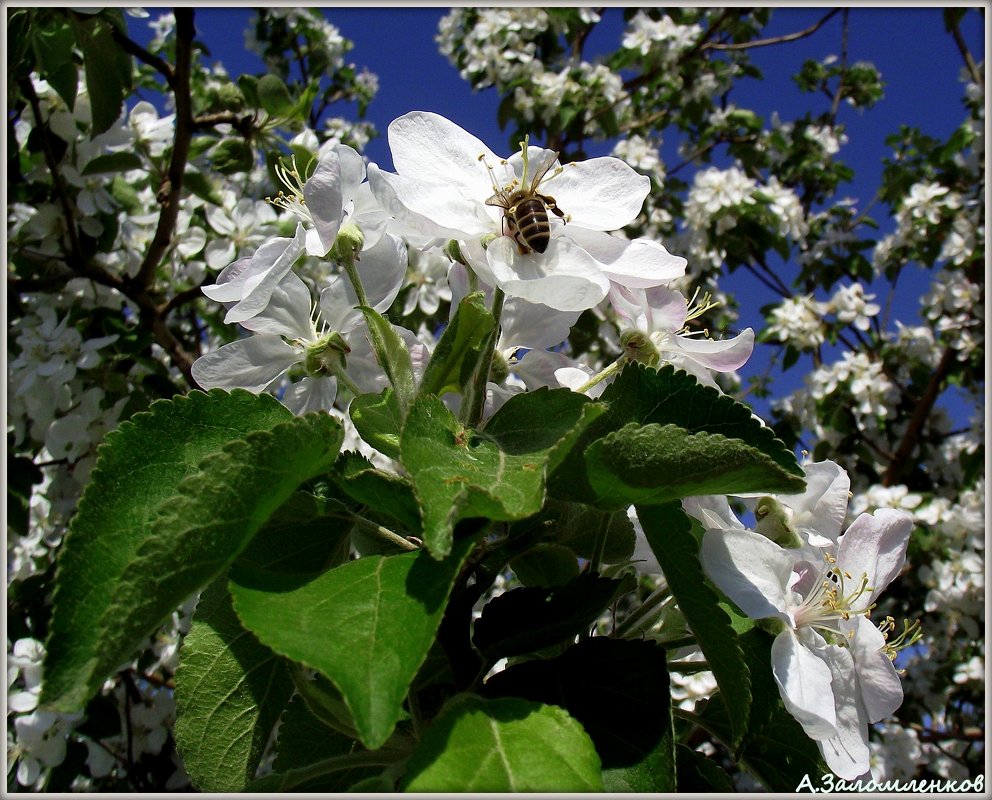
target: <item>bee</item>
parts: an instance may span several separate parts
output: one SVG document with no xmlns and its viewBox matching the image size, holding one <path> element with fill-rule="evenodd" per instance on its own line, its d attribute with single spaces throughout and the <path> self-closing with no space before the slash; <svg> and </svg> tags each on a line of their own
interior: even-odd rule
<svg viewBox="0 0 992 800">
<path fill-rule="evenodd" d="M 554 197 L 537 192 L 538 187 L 557 159 L 558 153 L 548 153 L 545 164 L 535 172 L 533 179 L 527 184 L 528 163 L 526 146 L 523 142 L 524 168 L 520 189 L 516 181 L 503 188 L 496 188 L 495 194 L 486 200 L 484 204 L 505 209 L 504 222 L 511 238 L 516 242 L 520 254 L 525 255 L 533 252 L 544 253 L 547 249 L 550 239 L 550 211 L 567 222 L 566 214 L 558 208 Z"/>
</svg>

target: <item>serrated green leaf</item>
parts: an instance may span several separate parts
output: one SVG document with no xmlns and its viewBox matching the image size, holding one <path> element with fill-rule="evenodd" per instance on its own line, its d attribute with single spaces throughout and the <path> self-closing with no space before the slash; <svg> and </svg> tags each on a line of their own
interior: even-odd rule
<svg viewBox="0 0 992 800">
<path fill-rule="evenodd" d="M 454 579 L 473 542 L 470 537 L 456 542 L 453 554 L 443 561 L 436 561 L 423 551 L 394 556 L 368 556 L 344 564 L 306 582 L 238 564 L 231 572 L 231 590 L 238 615 L 263 643 L 284 656 L 313 668 L 332 681 L 344 697 L 364 744 L 374 750 L 387 741 L 402 713 L 402 704 L 410 685 L 433 642 Z"/>
<path fill-rule="evenodd" d="M 584 792 L 603 791 L 599 759 L 591 741 L 580 725 L 561 708 L 510 698 L 488 700 L 465 694 L 456 697 L 427 731 L 419 747 L 410 758 L 402 787 L 407 792 Z"/>
<path fill-rule="evenodd" d="M 412 479 L 423 516 L 423 540 L 433 556 L 442 558 L 450 549 L 454 524 L 461 519 L 480 517 L 496 520 L 516 520 L 535 514 L 543 505 L 546 466 L 567 449 L 596 412 L 592 404 L 569 405 L 567 412 L 513 424 L 494 417 L 482 434 L 463 426 L 438 398 L 426 394 L 416 399 L 401 435 L 401 459 Z M 555 405 L 550 391 L 539 391 L 532 394 Z"/>
<path fill-rule="evenodd" d="M 674 757 L 670 693 L 665 651 L 654 642 L 594 637 L 579 642 L 556 658 L 530 661 L 510 666 L 490 678 L 482 690 L 487 697 L 515 697 L 562 706 L 580 723 L 593 741 L 605 769 L 632 767 L 639 764 L 660 748 L 668 751 L 661 759 L 671 766 Z"/>
<path fill-rule="evenodd" d="M 292 413 L 269 395 L 258 396 L 239 390 L 229 394 L 216 389 L 208 395 L 201 392 L 153 403 L 148 411 L 135 415 L 108 435 L 98 451 L 97 462 L 58 557 L 52 624 L 46 657 L 43 702 L 67 711 L 81 707 L 98 681 L 90 678 L 99 638 L 98 625 L 125 570 L 150 532 L 156 508 L 177 494 L 181 480 L 196 473 L 201 459 L 222 449 L 224 445 L 253 431 L 270 429 L 292 418 Z"/>
<path fill-rule="evenodd" d="M 604 578 L 595 574 L 583 573 L 562 587 L 524 587 L 512 589 L 492 599 L 483 607 L 481 615 L 474 625 L 473 643 L 492 663 L 501 658 L 537 651 L 561 642 L 572 639 L 578 634 L 586 631 L 615 598 L 623 585 L 621 580 Z"/>
<path fill-rule="evenodd" d="M 325 412 L 292 419 L 268 431 L 258 431 L 226 445 L 221 452 L 207 457 L 199 465 L 199 472 L 183 481 L 178 488 L 179 497 L 169 500 L 156 513 L 150 536 L 139 546 L 134 560 L 127 566 L 100 623 L 103 629 L 95 674 L 103 676 L 115 670 L 184 598 L 215 578 L 229 566 L 271 516 L 292 496 L 300 484 L 330 469 L 344 436 L 339 423 Z"/>
<path fill-rule="evenodd" d="M 200 598 L 191 625 L 180 650 L 175 692 L 177 715 L 174 731 L 177 745 L 193 784 L 201 791 L 215 792 L 240 791 L 253 778 L 271 731 L 294 691 L 287 664 L 242 627 L 232 608 L 226 578 L 213 582 Z"/>
<path fill-rule="evenodd" d="M 730 794 L 736 791 L 730 776 L 712 759 L 700 752 L 680 743 L 676 745 L 677 791 L 706 794 Z"/>
<path fill-rule="evenodd" d="M 349 415 L 359 434 L 364 441 L 390 458 L 400 459 L 400 434 L 402 427 L 402 416 L 392 388 L 388 387 L 379 393 L 359 395 L 353 399 L 349 407 Z"/>
<path fill-rule="evenodd" d="M 339 457 L 334 474 L 335 480 L 343 492 L 354 500 L 367 506 L 373 511 L 390 517 L 400 523 L 410 534 L 419 535 L 420 527 L 420 512 L 410 482 L 404 477 L 376 469 L 368 459 L 356 452 L 345 452 Z"/>
<path fill-rule="evenodd" d="M 740 440 L 764 454 L 787 472 L 802 478 L 803 472 L 794 455 L 775 435 L 773 431 L 754 418 L 749 408 L 711 387 L 702 386 L 689 374 L 668 364 L 657 370 L 638 363 L 630 363 L 604 392 L 597 405 L 605 406 L 607 412 L 588 427 L 555 473 L 549 477 L 548 488 L 552 495 L 563 499 L 586 502 L 593 493 L 586 473 L 584 452 L 592 442 L 622 428 L 629 423 L 668 425 L 677 425 L 690 433 L 710 433 Z"/>
<path fill-rule="evenodd" d="M 273 116 L 288 116 L 294 111 L 295 103 L 289 90 L 285 83 L 276 75 L 268 74 L 258 80 L 254 87 L 261 107 L 269 114 Z"/>
<path fill-rule="evenodd" d="M 495 320 L 484 302 L 484 293 L 475 291 L 462 299 L 453 317 L 440 338 L 425 370 L 420 389 L 421 394 L 433 394 L 439 397 L 448 392 L 463 394 L 466 386 L 471 382 L 477 365 L 481 357 L 484 344 L 496 325 Z"/>
<path fill-rule="evenodd" d="M 592 443 L 586 451 L 587 474 L 600 508 L 623 509 L 634 503 L 657 504 L 685 497 L 712 494 L 741 494 L 749 492 L 787 493 L 803 491 L 804 480 L 784 469 L 768 456 L 740 440 L 706 432 L 690 433 L 680 426 L 632 423 Z"/>
<path fill-rule="evenodd" d="M 637 506 L 637 515 L 651 549 L 663 571 L 667 582 L 712 671 L 727 705 L 732 736 L 727 745 L 736 753 L 748 727 L 751 703 L 751 682 L 741 646 L 726 614 L 719 606 L 716 594 L 706 584 L 698 556 L 699 544 L 691 532 L 691 523 L 678 502 L 661 506 Z"/>
</svg>

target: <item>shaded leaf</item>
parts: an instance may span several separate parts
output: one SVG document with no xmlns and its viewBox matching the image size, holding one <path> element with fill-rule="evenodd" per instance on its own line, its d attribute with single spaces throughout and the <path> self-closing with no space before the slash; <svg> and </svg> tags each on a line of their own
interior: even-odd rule
<svg viewBox="0 0 992 800">
<path fill-rule="evenodd" d="M 422 394 L 433 394 L 439 397 L 448 392 L 464 393 L 464 388 L 471 382 L 487 338 L 496 326 L 494 318 L 484 303 L 484 294 L 476 291 L 463 298 L 450 322 L 439 339 L 425 370 L 420 390 Z"/>
<path fill-rule="evenodd" d="M 510 666 L 490 678 L 483 689 L 485 696 L 518 697 L 561 706 L 580 722 L 595 744 L 604 768 L 627 767 L 639 764 L 661 745 L 669 749 L 664 763 L 672 763 L 671 749 L 673 745 L 669 685 L 664 649 L 655 642 L 593 637 L 572 646 L 557 658 L 530 661 Z"/>
<path fill-rule="evenodd" d="M 343 696 L 364 744 L 373 750 L 386 742 L 403 712 L 402 705 L 410 685 L 433 642 L 454 578 L 473 543 L 471 538 L 458 541 L 450 558 L 438 562 L 423 550 L 395 556 L 370 556 L 351 561 L 308 581 L 239 565 L 231 572 L 231 589 L 236 610 L 245 625 L 274 651 L 317 670 L 332 681 Z"/>
<path fill-rule="evenodd" d="M 213 583 L 202 595 L 196 608 L 190 630 L 183 640 L 175 679 L 177 715 L 174 731 L 177 745 L 193 784 L 200 790 L 212 792 L 239 791 L 253 778 L 270 733 L 293 692 L 293 684 L 285 663 L 242 627 L 232 607 L 225 579 Z"/>
<path fill-rule="evenodd" d="M 699 560 L 699 544 L 691 532 L 691 523 L 678 502 L 661 506 L 637 506 L 637 514 L 650 547 L 663 571 L 667 582 L 712 671 L 727 705 L 732 733 L 728 746 L 735 754 L 747 729 L 752 701 L 750 676 L 739 641 L 727 615 L 719 606 L 717 595 L 706 583 Z"/>
<path fill-rule="evenodd" d="M 352 400 L 349 409 L 349 415 L 359 434 L 364 441 L 390 458 L 400 459 L 400 434 L 402 427 L 402 415 L 392 388 L 388 387 L 379 393 L 359 395 Z"/>
</svg>

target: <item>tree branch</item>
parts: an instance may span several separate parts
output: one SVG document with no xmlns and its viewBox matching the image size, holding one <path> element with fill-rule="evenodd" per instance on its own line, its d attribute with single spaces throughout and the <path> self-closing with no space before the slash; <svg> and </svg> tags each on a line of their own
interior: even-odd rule
<svg viewBox="0 0 992 800">
<path fill-rule="evenodd" d="M 193 9 L 179 7 L 176 11 L 176 60 L 174 84 L 174 93 L 176 112 L 176 128 L 172 156 L 166 178 L 159 190 L 158 197 L 162 206 L 155 234 L 133 284 L 142 289 L 149 287 L 153 280 L 155 271 L 170 244 L 178 213 L 183 178 L 187 161 L 192 133 L 192 115 L 190 90 L 191 53 L 194 34 Z"/>
<path fill-rule="evenodd" d="M 829 20 L 844 9 L 838 8 L 832 10 L 820 20 L 802 31 L 764 39 L 737 43 L 724 43 L 710 42 L 703 45 L 702 50 L 711 50 L 726 51 L 743 50 L 794 41 L 804 38 L 813 34 Z"/>
<path fill-rule="evenodd" d="M 883 479 L 883 486 L 889 487 L 897 484 L 902 480 L 907 464 L 925 423 L 939 395 L 941 387 L 949 372 L 955 357 L 955 350 L 951 347 L 947 347 L 924 392 L 915 406 L 907 428 L 894 454 L 888 469 Z"/>
<path fill-rule="evenodd" d="M 974 82 L 980 87 L 984 89 L 984 82 L 978 66 L 974 60 L 961 33 L 958 19 L 952 17 L 952 22 L 950 31 L 955 42 L 971 75 Z"/>
<path fill-rule="evenodd" d="M 156 69 L 166 80 L 170 88 L 175 90 L 175 73 L 172 66 L 158 56 L 150 52 L 113 26 L 110 26 L 112 36 L 115 42 L 121 46 L 124 51 Z"/>
</svg>

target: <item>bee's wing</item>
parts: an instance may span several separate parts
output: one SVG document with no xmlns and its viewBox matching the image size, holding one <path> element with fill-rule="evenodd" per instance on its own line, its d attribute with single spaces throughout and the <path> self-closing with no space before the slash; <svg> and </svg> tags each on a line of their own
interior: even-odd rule
<svg viewBox="0 0 992 800">
<path fill-rule="evenodd" d="M 506 197 L 506 192 L 500 191 L 485 200 L 485 205 L 500 207 L 505 209 L 509 207 L 509 203 Z"/>
<path fill-rule="evenodd" d="M 557 163 L 558 153 L 551 150 L 534 148 L 530 148 L 529 157 L 531 160 L 530 166 L 533 176 L 529 187 L 532 193 L 536 192 L 539 184 L 545 176 Z"/>
</svg>

